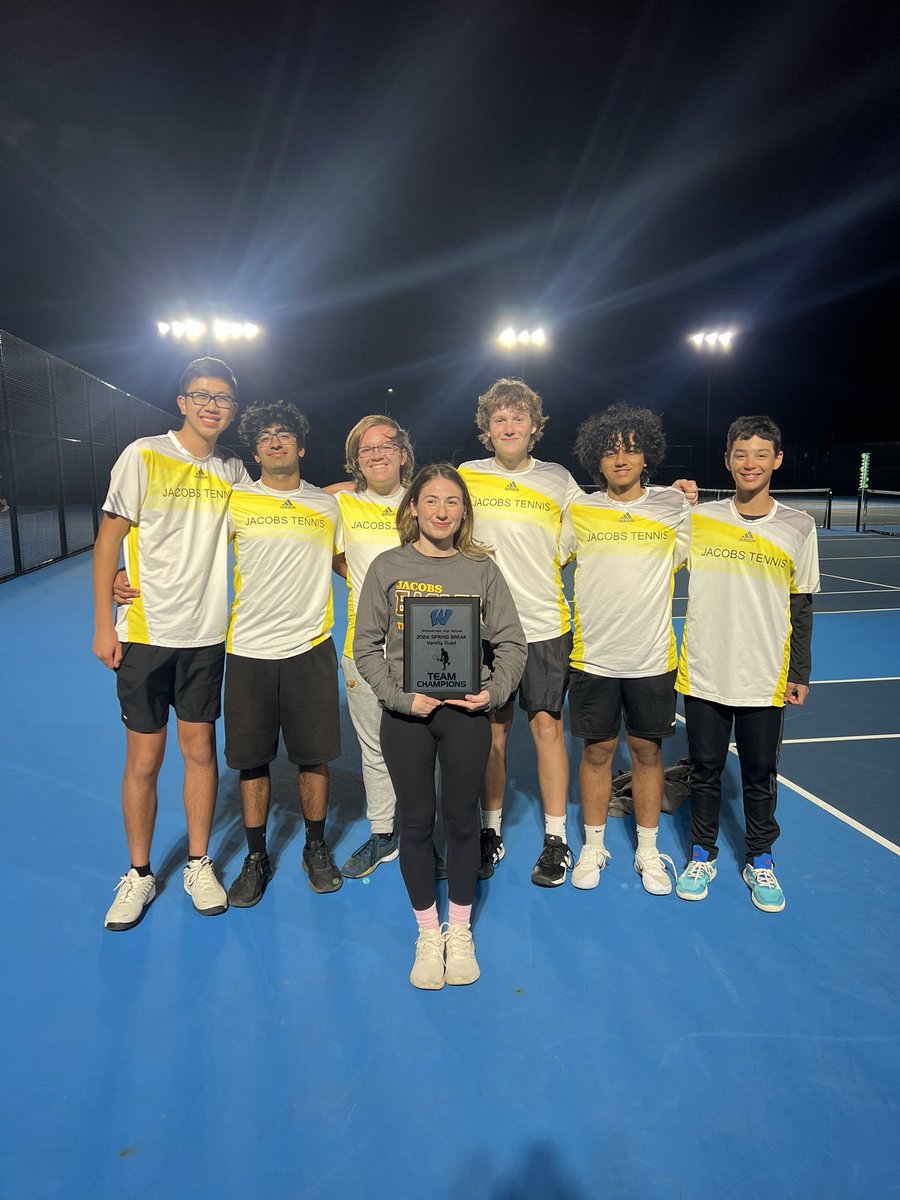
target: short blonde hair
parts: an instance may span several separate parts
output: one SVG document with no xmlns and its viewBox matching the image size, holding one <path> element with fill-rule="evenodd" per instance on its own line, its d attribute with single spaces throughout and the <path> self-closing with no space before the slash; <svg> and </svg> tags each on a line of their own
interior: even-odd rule
<svg viewBox="0 0 900 1200">
<path fill-rule="evenodd" d="M 416 504 L 425 486 L 434 478 L 443 478 L 453 483 L 460 489 L 464 505 L 464 514 L 459 528 L 454 536 L 454 548 L 469 559 L 482 560 L 489 556 L 491 550 L 474 539 L 474 518 L 471 499 L 467 486 L 455 467 L 447 461 L 424 466 L 419 470 L 404 496 L 397 511 L 396 523 L 401 545 L 413 542 L 419 537 L 419 525 L 411 510 L 411 505 Z"/>
<path fill-rule="evenodd" d="M 365 490 L 367 483 L 359 465 L 359 450 L 361 439 L 369 429 L 383 425 L 393 430 L 392 438 L 400 452 L 406 451 L 407 458 L 400 470 L 400 481 L 404 487 L 408 486 L 415 469 L 414 451 L 408 432 L 404 429 L 391 417 L 381 414 L 369 414 L 356 423 L 347 436 L 345 444 L 345 461 L 344 468 L 354 481 L 354 490 L 358 492 Z"/>
<path fill-rule="evenodd" d="M 543 412 L 541 397 L 522 380 L 513 378 L 501 378 L 494 382 L 488 390 L 479 397 L 475 418 L 476 425 L 480 432 L 479 437 L 485 448 L 492 449 L 492 443 L 489 431 L 491 417 L 500 409 L 507 408 L 526 412 L 536 429 L 529 442 L 529 452 L 541 437 L 548 418 Z"/>
</svg>

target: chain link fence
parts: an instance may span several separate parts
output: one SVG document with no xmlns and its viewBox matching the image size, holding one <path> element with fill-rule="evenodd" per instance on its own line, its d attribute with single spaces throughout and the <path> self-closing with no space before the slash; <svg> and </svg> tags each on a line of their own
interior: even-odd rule
<svg viewBox="0 0 900 1200">
<path fill-rule="evenodd" d="M 108 384 L 4 331 L 0 331 L 0 582 L 92 547 L 112 466 L 122 449 L 137 437 L 163 433 L 173 425 L 172 415 Z"/>
</svg>

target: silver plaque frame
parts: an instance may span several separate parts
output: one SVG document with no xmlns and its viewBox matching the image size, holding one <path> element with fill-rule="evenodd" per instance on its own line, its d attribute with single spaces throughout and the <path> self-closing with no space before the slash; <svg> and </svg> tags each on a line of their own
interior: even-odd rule
<svg viewBox="0 0 900 1200">
<path fill-rule="evenodd" d="M 429 594 L 425 595 L 407 595 L 403 597 L 404 642 L 403 671 L 403 688 L 405 692 L 423 694 L 439 699 L 460 698 L 481 692 L 481 653 L 480 596 L 452 596 Z"/>
</svg>

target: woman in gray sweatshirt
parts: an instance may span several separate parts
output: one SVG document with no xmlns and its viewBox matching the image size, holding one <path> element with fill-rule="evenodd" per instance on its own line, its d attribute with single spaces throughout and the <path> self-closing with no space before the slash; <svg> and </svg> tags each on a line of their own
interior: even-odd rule
<svg viewBox="0 0 900 1200">
<path fill-rule="evenodd" d="M 427 465 L 418 472 L 397 512 L 397 525 L 401 545 L 378 556 L 369 569 L 359 598 L 353 648 L 356 666 L 382 703 L 381 748 L 395 789 L 401 830 L 400 865 L 419 929 L 411 981 L 417 987 L 435 990 L 447 984 L 469 984 L 480 976 L 470 929 L 471 910 L 480 860 L 479 795 L 491 741 L 487 711 L 504 705 L 520 680 L 526 657 L 526 642 L 510 591 L 487 549 L 474 541 L 471 500 L 463 480 L 449 463 Z M 481 607 L 481 638 L 492 647 L 492 666 L 481 665 L 480 691 L 457 699 L 443 699 L 403 690 L 403 596 L 423 594 L 442 596 L 479 596 Z M 436 908 L 432 835 L 436 816 L 435 758 L 441 765 L 441 801 L 448 846 L 449 921 L 441 927 Z"/>
</svg>

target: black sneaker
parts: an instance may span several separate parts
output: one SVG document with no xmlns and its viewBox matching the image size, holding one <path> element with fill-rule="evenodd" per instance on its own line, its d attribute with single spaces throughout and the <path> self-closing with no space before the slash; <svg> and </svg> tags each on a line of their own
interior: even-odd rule
<svg viewBox="0 0 900 1200">
<path fill-rule="evenodd" d="M 489 879 L 494 873 L 495 868 L 503 858 L 505 854 L 505 849 L 500 834 L 491 828 L 482 828 L 480 835 L 480 842 L 481 862 L 478 874 L 478 879 Z"/>
<path fill-rule="evenodd" d="M 555 887 L 564 883 L 567 871 L 573 867 L 573 860 L 569 848 L 560 836 L 547 834 L 544 839 L 544 847 L 532 872 L 532 884 L 543 887 Z"/>
<path fill-rule="evenodd" d="M 314 840 L 306 843 L 303 850 L 302 859 L 303 870 L 307 873 L 309 885 L 313 891 L 320 894 L 334 892 L 342 886 L 343 878 L 334 861 L 330 850 L 324 840 Z"/>
<path fill-rule="evenodd" d="M 266 852 L 255 852 L 246 856 L 240 873 L 230 886 L 228 893 L 229 902 L 232 906 L 247 908 L 252 907 L 260 901 L 267 885 L 272 876 L 272 872 L 269 858 Z"/>
</svg>

